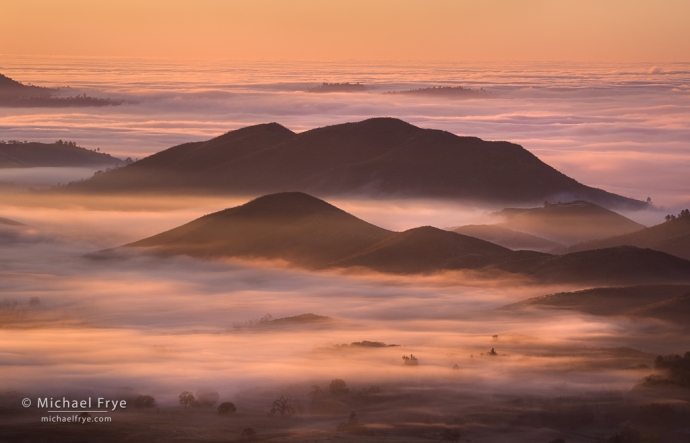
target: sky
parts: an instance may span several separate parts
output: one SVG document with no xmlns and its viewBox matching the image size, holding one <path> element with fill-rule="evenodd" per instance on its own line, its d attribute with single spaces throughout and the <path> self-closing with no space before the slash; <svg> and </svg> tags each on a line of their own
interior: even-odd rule
<svg viewBox="0 0 690 443">
<path fill-rule="evenodd" d="M 98 0 L 2 0 L 3 25 L 0 29 L 0 54 L 231 59 L 244 60 L 328 60 L 527 61 L 564 61 L 673 62 L 690 61 L 690 2 L 683 0 L 561 0 L 440 0 L 428 1 L 406 0 L 200 0 Z"/>
</svg>

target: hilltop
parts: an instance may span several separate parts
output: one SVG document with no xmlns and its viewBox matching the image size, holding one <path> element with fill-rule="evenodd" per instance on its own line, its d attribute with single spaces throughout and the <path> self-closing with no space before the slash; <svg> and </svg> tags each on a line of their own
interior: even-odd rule
<svg viewBox="0 0 690 443">
<path fill-rule="evenodd" d="M 583 243 L 572 246 L 569 251 L 573 252 L 626 245 L 652 249 L 665 252 L 690 261 L 690 216 L 685 215 L 674 219 L 670 219 L 664 223 L 627 234 L 602 239 Z"/>
<path fill-rule="evenodd" d="M 690 281 L 690 262 L 656 251 L 631 247 L 611 248 L 556 256 L 532 251 L 516 251 L 476 238 L 427 226 L 399 232 L 390 231 L 370 224 L 317 198 L 297 191 L 264 196 L 237 207 L 210 214 L 163 233 L 126 245 L 125 248 L 145 248 L 154 253 L 166 255 L 187 255 L 200 258 L 213 259 L 227 257 L 276 261 L 315 270 L 342 268 L 362 268 L 392 274 L 426 274 L 456 270 L 472 270 L 489 273 L 508 273 L 543 282 L 600 283 L 627 283 Z"/>
<path fill-rule="evenodd" d="M 502 221 L 499 226 L 534 235 L 553 241 L 571 245 L 579 242 L 637 231 L 645 227 L 617 213 L 591 202 L 583 201 L 562 202 L 552 203 L 546 202 L 543 207 L 531 208 L 507 208 L 491 214 Z"/>
<path fill-rule="evenodd" d="M 50 167 L 60 167 L 69 166 L 73 167 L 86 166 L 120 166 L 126 163 L 122 160 L 108 154 L 89 150 L 78 146 L 72 142 L 39 143 L 35 142 L 23 143 L 14 141 L 7 143 L 3 141 L 0 145 L 0 168 Z"/>
<path fill-rule="evenodd" d="M 498 202 L 540 202 L 555 196 L 569 196 L 574 199 L 585 199 L 605 206 L 643 209 L 649 207 L 645 203 L 586 186 L 550 167 L 521 146 L 507 142 L 489 142 L 473 137 L 461 137 L 445 131 L 420 128 L 394 118 L 374 118 L 368 120 L 319 128 L 296 134 L 276 123 L 264 124 L 239 129 L 208 141 L 182 144 L 153 155 L 133 165 L 107 173 L 68 188 L 72 192 L 145 192 L 245 194 L 260 194 L 288 191 L 299 191 L 321 196 L 351 195 L 446 198 Z"/>
</svg>

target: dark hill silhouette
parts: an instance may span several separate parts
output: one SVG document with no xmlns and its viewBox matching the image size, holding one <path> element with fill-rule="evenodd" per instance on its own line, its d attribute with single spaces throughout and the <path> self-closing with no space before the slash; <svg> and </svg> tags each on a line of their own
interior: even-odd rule
<svg viewBox="0 0 690 443">
<path fill-rule="evenodd" d="M 25 226 L 24 224 L 8 218 L 0 217 L 0 225 L 13 226 Z"/>
<path fill-rule="evenodd" d="M 93 166 L 115 166 L 124 165 L 123 161 L 104 153 L 96 152 L 71 144 L 61 143 L 32 143 L 0 143 L 0 168 L 34 167 Z"/>
<path fill-rule="evenodd" d="M 362 267 L 380 272 L 399 274 L 432 273 L 444 271 L 469 269 L 485 272 L 507 272 L 530 277 L 537 281 L 585 283 L 604 282 L 626 283 L 690 281 L 690 262 L 656 251 L 625 247 L 582 252 L 559 256 L 531 251 L 515 251 L 475 238 L 426 226 L 397 233 L 374 226 L 314 197 L 297 192 L 266 195 L 244 205 L 207 215 L 174 229 L 125 246 L 130 247 L 146 247 L 157 253 L 168 255 L 181 254 L 204 258 L 234 257 L 248 259 L 278 260 L 310 269 Z"/>
<path fill-rule="evenodd" d="M 389 118 L 375 118 L 359 122 L 319 128 L 296 134 L 276 124 L 258 125 L 234 131 L 206 142 L 184 144 L 153 155 L 138 163 L 69 187 L 74 192 L 147 192 L 152 191 L 257 194 L 295 190 L 321 196 L 354 194 L 431 197 L 509 202 L 534 202 L 558 196 L 587 199 L 608 206 L 649 207 L 644 203 L 583 185 L 547 165 L 521 146 L 506 142 L 487 142 L 475 137 L 460 137 L 445 131 L 419 128 L 397 119 Z M 186 161 L 170 167 L 170 157 Z"/>
<path fill-rule="evenodd" d="M 517 310 L 533 307 L 581 311 L 589 314 L 606 316 L 629 315 L 640 317 L 653 317 L 673 321 L 690 321 L 690 285 L 641 285 L 637 286 L 596 288 L 573 292 L 566 292 L 547 295 L 533 298 L 505 306 L 500 309 L 509 310 Z"/>
<path fill-rule="evenodd" d="M 323 201 L 302 193 L 283 193 L 261 197 L 244 205 L 205 216 L 180 227 L 128 245 L 136 247 L 154 247 L 164 254 L 184 254 L 199 257 L 238 257 L 286 260 L 291 263 L 311 268 L 320 268 L 331 262 L 361 250 L 389 236 L 394 233 L 365 222 Z"/>
<path fill-rule="evenodd" d="M 61 89 L 27 85 L 0 74 L 0 107 L 69 107 L 92 106 L 114 106 L 122 104 L 122 101 L 89 97 L 85 94 L 68 97 L 58 97 L 54 95 Z"/>
<path fill-rule="evenodd" d="M 543 207 L 526 209 L 518 208 L 507 208 L 492 215 L 505 220 L 500 226 L 538 236 L 561 243 L 569 244 L 600 238 L 637 231 L 644 228 L 644 226 L 612 211 L 590 202 L 582 201 L 573 201 L 565 203 L 546 203 Z"/>
<path fill-rule="evenodd" d="M 572 246 L 569 250 L 573 252 L 625 245 L 629 245 L 662 251 L 690 261 L 690 216 L 677 218 L 658 225 L 627 234 L 602 239 L 579 244 Z"/>
<path fill-rule="evenodd" d="M 633 311 L 629 315 L 638 317 L 655 318 L 678 323 L 686 327 L 690 326 L 690 290 L 683 295 L 648 305 Z"/>
<path fill-rule="evenodd" d="M 516 253 L 508 249 L 483 240 L 431 227 L 425 226 L 398 233 L 352 256 L 332 264 L 337 267 L 363 267 L 386 273 L 430 273 L 442 270 L 477 269 L 485 268 L 499 263 L 516 259 Z M 542 258 L 540 253 L 530 253 L 537 257 Z"/>
<path fill-rule="evenodd" d="M 539 280 L 554 282 L 589 282 L 622 284 L 643 283 L 663 283 L 690 282 L 690 262 L 662 252 L 628 246 L 617 247 L 572 253 L 560 256 L 556 256 L 542 263 L 526 273 Z"/>
<path fill-rule="evenodd" d="M 502 226 L 492 225 L 466 225 L 448 229 L 454 232 L 474 237 L 497 244 L 510 249 L 517 250 L 530 250 L 544 252 L 549 252 L 557 248 L 561 248 L 563 245 L 537 236 L 513 230 Z"/>
<path fill-rule="evenodd" d="M 49 98 L 57 90 L 54 89 L 29 85 L 25 85 L 2 74 L 0 74 L 0 100 L 12 98 L 23 97 Z"/>
</svg>

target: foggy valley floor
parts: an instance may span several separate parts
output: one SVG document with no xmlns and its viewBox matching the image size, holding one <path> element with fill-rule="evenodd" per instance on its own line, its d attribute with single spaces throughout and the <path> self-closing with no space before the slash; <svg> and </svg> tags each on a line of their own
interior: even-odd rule
<svg viewBox="0 0 690 443">
<path fill-rule="evenodd" d="M 571 310 L 531 309 L 516 311 L 497 309 L 536 296 L 586 288 L 576 285 L 536 285 L 517 280 L 478 279 L 472 273 L 450 272 L 435 275 L 405 276 L 334 271 L 312 272 L 277 263 L 229 260 L 206 261 L 183 257 L 162 258 L 135 253 L 104 260 L 89 258 L 88 253 L 154 234 L 233 203 L 221 200 L 129 202 L 128 207 L 91 207 L 87 205 L 5 204 L 2 215 L 30 226 L 25 236 L 4 238 L 0 252 L 0 360 L 3 366 L 0 401 L 0 441 L 43 441 L 48 432 L 54 441 L 399 441 L 453 441 L 457 430 L 461 442 L 540 441 L 606 441 L 630 424 L 650 441 L 687 441 L 689 389 L 666 381 L 667 371 L 655 368 L 655 356 L 690 351 L 689 331 L 680 324 L 642 318 L 593 315 Z M 113 423 L 59 424 L 39 423 L 43 412 L 19 405 L 22 398 L 119 396 L 151 395 L 157 406 L 109 414 Z M 214 406 L 181 408 L 178 397 L 184 391 L 218 393 Z M 417 223 L 418 209 L 399 203 L 390 223 Z M 269 417 L 273 402 L 283 396 L 291 401 L 295 412 L 291 418 Z M 435 214 L 450 218 L 476 218 L 481 210 L 446 207 Z M 219 416 L 216 407 L 229 400 L 238 412 Z M 343 379 L 349 391 L 328 389 L 333 379 Z M 402 356 L 416 356 L 418 365 L 405 365 Z M 373 208 L 365 202 L 351 202 L 351 207 Z M 383 203 L 382 220 L 392 207 Z M 347 424 L 354 410 L 358 424 Z M 309 313 L 326 318 L 294 317 Z M 248 427 L 257 434 L 241 434 Z"/>
</svg>

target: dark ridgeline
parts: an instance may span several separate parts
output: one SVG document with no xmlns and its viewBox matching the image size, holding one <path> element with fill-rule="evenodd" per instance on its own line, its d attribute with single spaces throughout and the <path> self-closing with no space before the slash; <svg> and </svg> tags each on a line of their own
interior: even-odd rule
<svg viewBox="0 0 690 443">
<path fill-rule="evenodd" d="M 539 236 L 554 241 L 570 245 L 580 242 L 638 231 L 646 227 L 617 213 L 590 202 L 582 201 L 573 201 L 564 203 L 545 203 L 543 207 L 531 208 L 507 208 L 492 214 L 498 219 L 504 220 L 499 226 Z"/>
<path fill-rule="evenodd" d="M 602 239 L 579 244 L 573 246 L 568 250 L 573 252 L 580 251 L 625 245 L 630 245 L 642 248 L 650 248 L 655 250 L 662 251 L 690 261 L 690 217 L 686 211 L 680 214 L 685 214 L 676 218 L 670 219 L 661 224 L 647 228 L 642 229 L 632 233 Z"/>
<path fill-rule="evenodd" d="M 115 106 L 123 103 L 122 101 L 89 97 L 85 94 L 81 95 L 66 97 L 58 97 L 54 95 L 60 91 L 60 88 L 49 88 L 30 85 L 25 85 L 6 76 L 0 74 L 0 107 L 73 107 L 96 106 Z"/>
<path fill-rule="evenodd" d="M 313 88 L 308 89 L 307 92 L 314 93 L 331 93 L 354 92 L 364 92 L 368 89 L 366 86 L 360 83 L 351 83 L 347 82 L 343 83 L 331 83 L 323 82 L 322 84 L 317 86 Z"/>
<path fill-rule="evenodd" d="M 522 310 L 530 308 L 543 308 L 578 311 L 593 315 L 608 316 L 620 316 L 654 318 L 675 322 L 687 326 L 690 315 L 690 285 L 658 284 L 660 285 L 644 285 L 621 287 L 607 287 L 588 289 L 579 291 L 558 293 L 532 298 L 516 303 L 502 307 L 501 310 Z"/>
<path fill-rule="evenodd" d="M 48 167 L 69 167 L 92 166 L 121 166 L 126 163 L 122 160 L 108 154 L 89 150 L 78 146 L 74 143 L 70 142 L 41 143 L 33 142 L 25 143 L 13 141 L 9 142 L 0 142 L 0 168 Z"/>
<path fill-rule="evenodd" d="M 448 98 L 485 98 L 492 97 L 491 93 L 483 89 L 475 89 L 465 88 L 461 86 L 436 86 L 434 87 L 430 87 L 407 90 L 399 91 L 390 91 L 383 93 L 386 94 L 420 96 L 426 96 Z"/>
<path fill-rule="evenodd" d="M 492 225 L 466 225 L 464 226 L 449 228 L 453 232 L 477 238 L 497 244 L 513 250 L 518 250 L 525 249 L 544 252 L 549 252 L 555 249 L 564 247 L 562 244 L 534 235 L 510 229 L 502 226 Z"/>
<path fill-rule="evenodd" d="M 75 192 L 146 192 L 259 194 L 288 191 L 301 191 L 321 196 L 346 195 L 445 198 L 495 202 L 534 203 L 550 199 L 584 199 L 609 207 L 646 208 L 648 204 L 583 185 L 554 169 L 520 146 L 509 142 L 489 142 L 473 137 L 460 137 L 445 131 L 419 128 L 394 118 L 374 118 L 365 121 L 319 128 L 296 134 L 276 123 L 264 124 L 239 129 L 205 142 L 186 143 L 155 154 L 133 165 L 100 176 L 68 188 Z"/>
<path fill-rule="evenodd" d="M 124 246 L 149 249 L 153 252 L 168 255 L 182 254 L 202 258 L 234 257 L 248 259 L 279 260 L 310 269 L 348 268 L 359 267 L 385 273 L 402 274 L 431 273 L 452 270 L 474 270 L 487 273 L 510 273 L 528 277 L 540 282 L 605 283 L 629 284 L 646 283 L 690 282 L 690 262 L 661 252 L 631 247 L 621 247 L 574 253 L 560 256 L 530 251 L 514 251 L 483 240 L 426 226 L 399 232 L 388 231 L 361 220 L 321 200 L 303 193 L 291 192 L 264 196 L 243 205 L 205 216 L 172 230 Z"/>
</svg>

